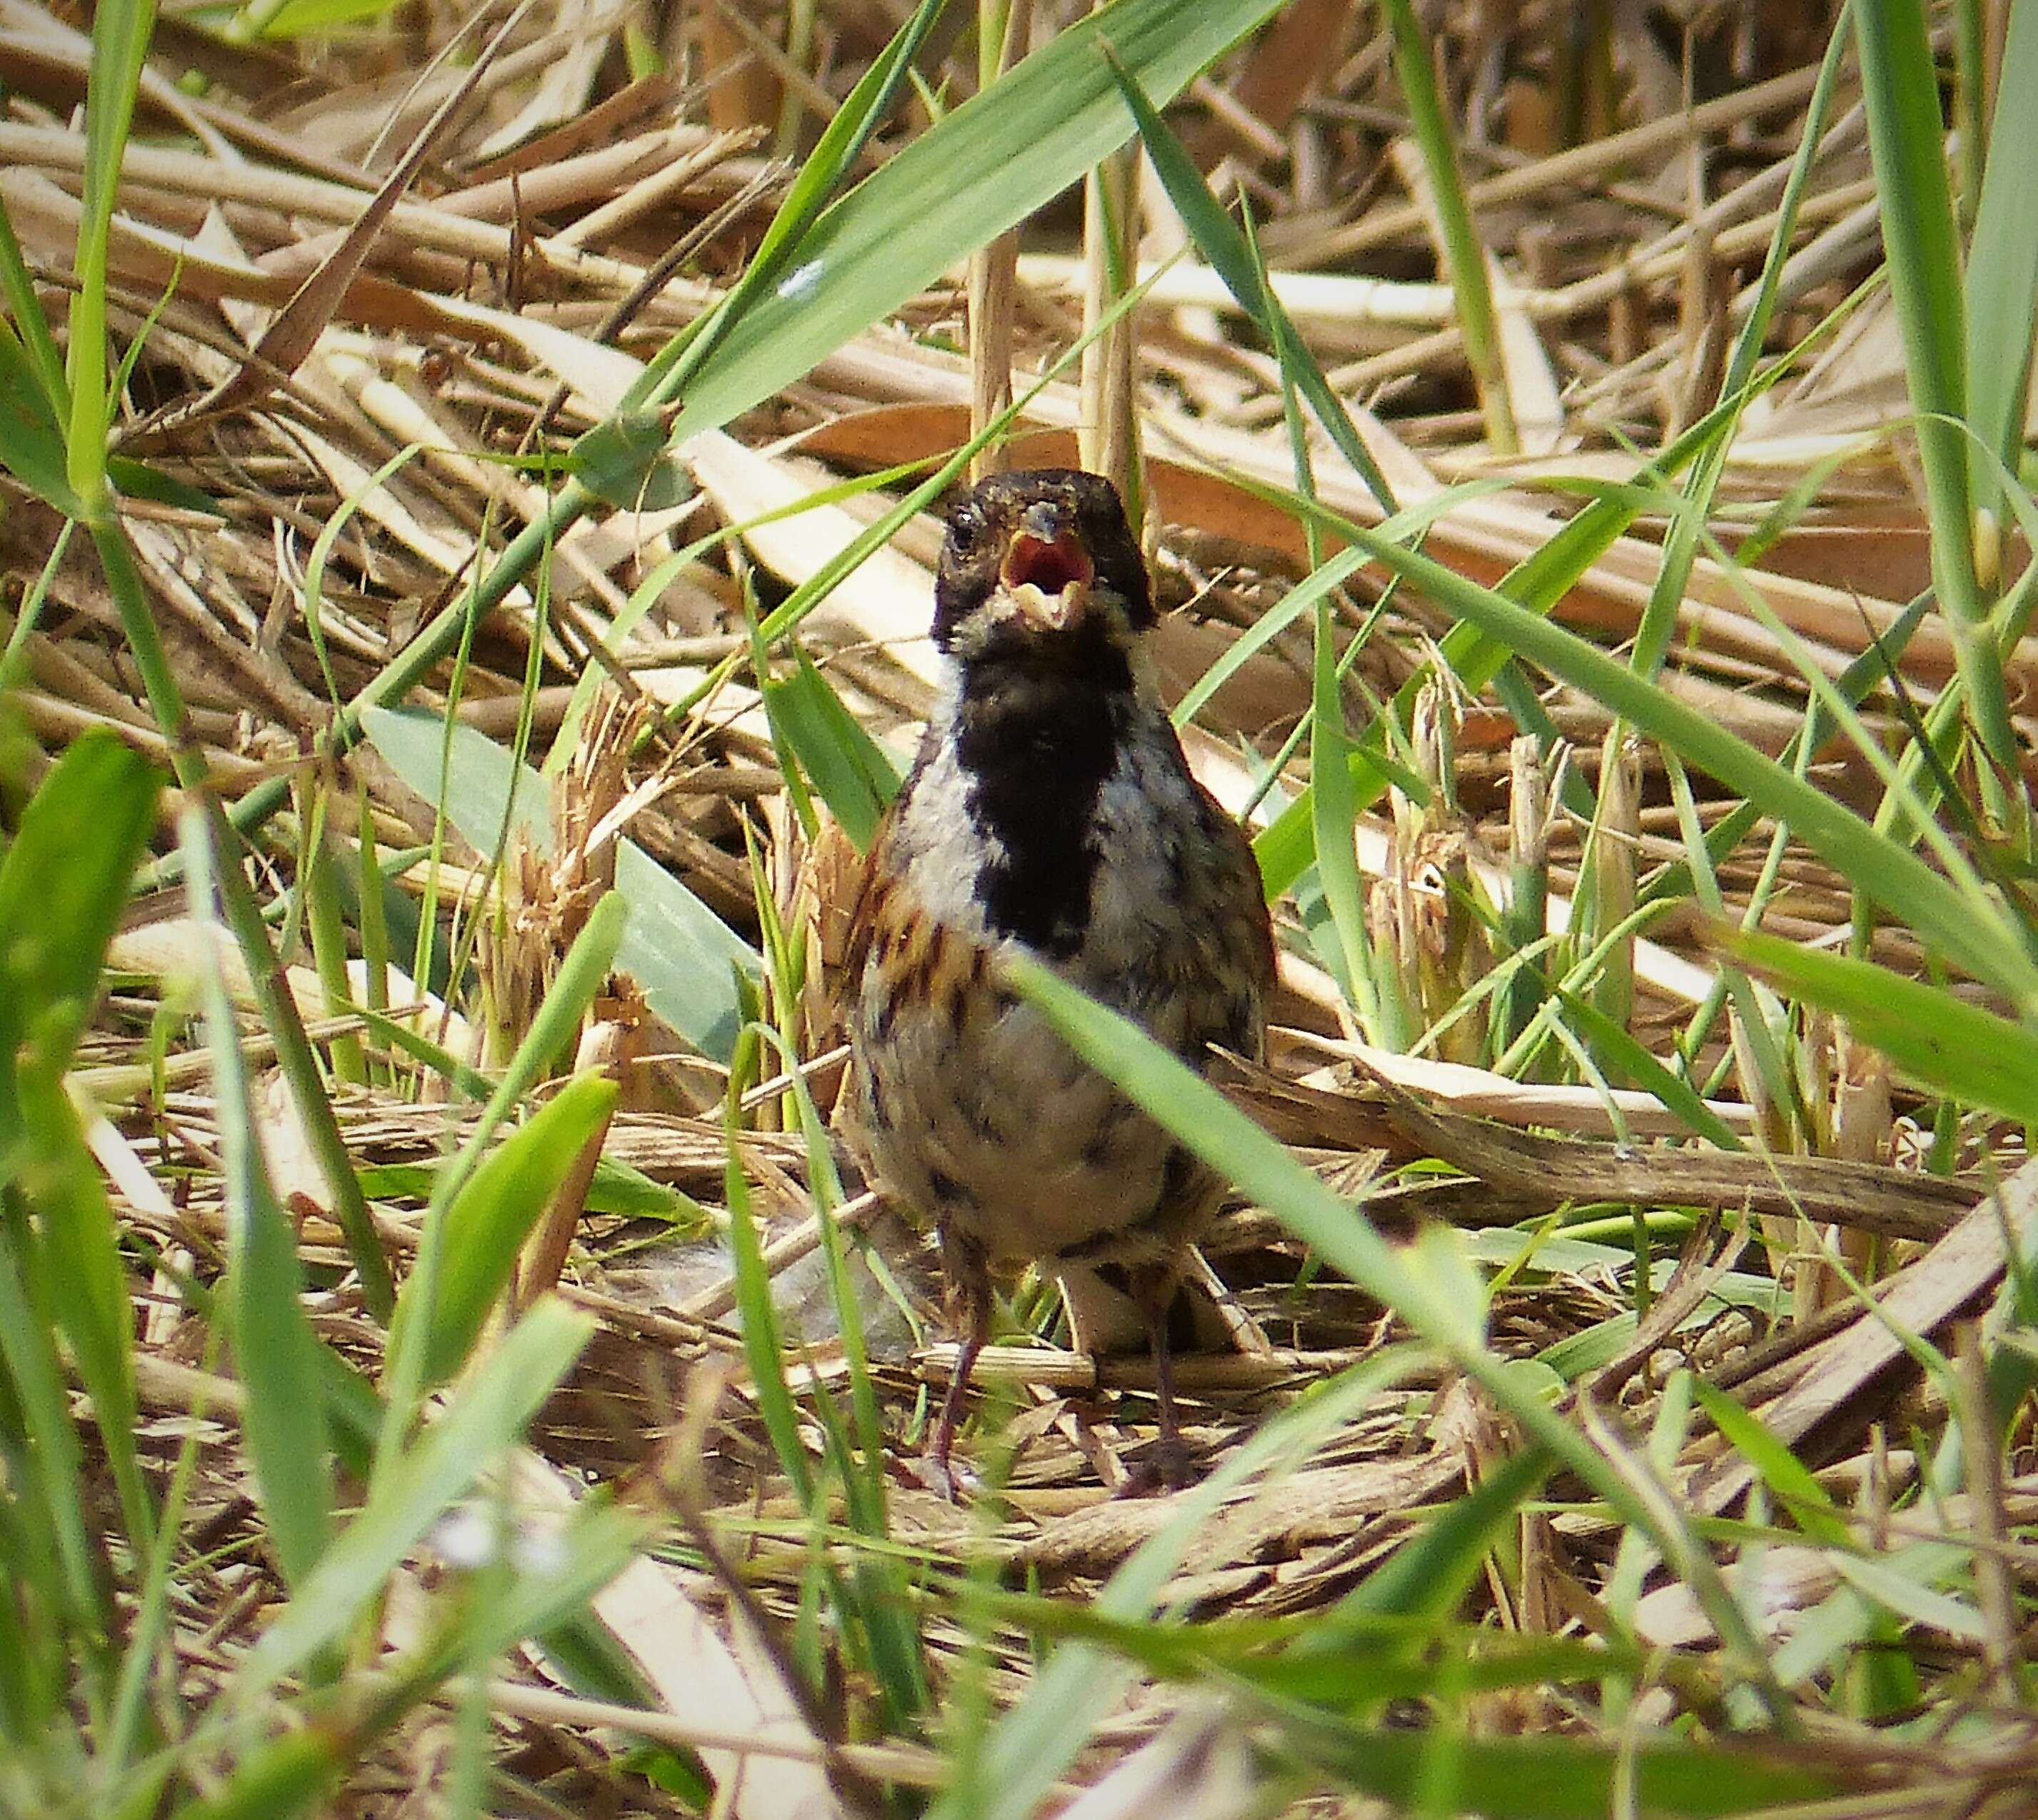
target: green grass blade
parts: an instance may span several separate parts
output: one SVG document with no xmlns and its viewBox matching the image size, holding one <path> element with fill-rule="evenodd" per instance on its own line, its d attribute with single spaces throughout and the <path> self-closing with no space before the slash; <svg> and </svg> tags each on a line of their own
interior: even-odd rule
<svg viewBox="0 0 2038 1820">
<path fill-rule="evenodd" d="M 59 512 L 74 516 L 79 507 L 69 478 L 63 429 L 36 380 L 28 352 L 5 318 L 0 318 L 0 463 L 21 484 Z"/>
<path fill-rule="evenodd" d="M 1382 0 L 1393 47 L 1392 62 L 1426 171 L 1442 241 L 1466 357 L 1479 391 L 1489 445 L 1497 455 L 1517 453 L 1520 445 L 1500 356 L 1499 338 L 1487 271 L 1485 248 L 1477 236 L 1464 192 L 1452 131 L 1444 111 L 1428 30 L 1418 21 L 1411 0 Z"/>
<path fill-rule="evenodd" d="M 25 1060 L 52 1079 L 66 1065 L 100 991 L 100 969 L 153 820 L 161 778 L 152 766 L 108 730 L 95 729 L 79 736 L 49 774 L 23 814 L 20 829 L 0 866 L 0 1146 L 6 1142 L 17 1108 L 13 1079 Z"/>
<path fill-rule="evenodd" d="M 738 281 L 710 316 L 683 332 L 655 358 L 629 393 L 627 402 L 667 404 L 691 392 L 695 375 L 733 324 L 741 320 L 779 280 L 795 248 L 804 240 L 826 204 L 836 194 L 871 135 L 882 122 L 911 70 L 913 59 L 942 9 L 944 0 L 923 0 L 862 77 L 827 126 L 811 154 L 799 164 L 789 188 Z"/>
<path fill-rule="evenodd" d="M 1393 1553 L 1322 1621 L 1321 1646 L 1331 1646 L 1341 1621 L 1356 1615 L 1406 1614 L 1440 1625 L 1458 1613 L 1460 1600 L 1476 1578 L 1486 1557 L 1526 1500 L 1532 1496 L 1547 1476 L 1547 1458 L 1532 1452 L 1515 1455 L 1447 1506 Z"/>
<path fill-rule="evenodd" d="M 1909 978 L 1871 963 L 1753 931 L 1720 928 L 1713 935 L 1717 945 L 1744 966 L 1792 997 L 1845 1017 L 1851 1035 L 1884 1053 L 1902 1074 L 1926 1089 L 2038 1128 L 2038 1033 L 1962 999 L 1945 987 Z"/>
<path fill-rule="evenodd" d="M 101 1596 L 99 1551 L 88 1528 L 84 1452 L 72 1423 L 53 1321 L 36 1288 L 35 1261 L 17 1240 L 19 1224 L 11 1220 L 0 1228 L 0 1388 L 4 1388 L 10 1480 L 19 1473 L 19 1489 L 9 1484 L 9 1542 L 22 1551 L 9 1562 L 10 1597 L 21 1601 L 30 1637 L 47 1667 L 45 1686 L 53 1689 L 66 1667 L 80 1674 L 92 1706 L 98 1707 L 112 1614 Z"/>
<path fill-rule="evenodd" d="M 286 1580 L 301 1589 L 327 1546 L 331 1526 L 334 1481 L 321 1384 L 320 1345 L 302 1304 L 305 1285 L 294 1227 L 273 1190 L 258 1138 L 237 1024 L 217 958 L 206 969 L 204 993 L 228 1219 L 230 1331 L 235 1365 L 247 1397 L 243 1425 L 258 1496 Z M 193 808 L 185 815 L 182 842 L 192 899 L 209 922 L 214 895 L 209 833 L 200 812 Z"/>
<path fill-rule="evenodd" d="M 860 853 L 867 850 L 884 808 L 897 791 L 900 774 L 888 755 L 843 703 L 837 694 L 804 650 L 795 646 L 791 671 L 767 681 L 762 691 L 772 728 Z"/>
<path fill-rule="evenodd" d="M 729 1212 L 729 1235 L 737 1286 L 737 1307 L 753 1391 L 767 1434 L 801 1508 L 812 1509 L 815 1481 L 807 1451 L 801 1437 L 797 1403 L 787 1378 L 784 1345 L 741 1156 L 740 1116 L 741 1078 L 733 1075 L 725 1103 L 725 1198 Z"/>
<path fill-rule="evenodd" d="M 83 187 L 75 261 L 78 287 L 70 315 L 67 375 L 71 413 L 67 436 L 69 481 L 89 516 L 102 510 L 105 501 L 108 439 L 112 405 L 106 371 L 108 249 L 118 179 L 154 19 L 153 0 L 112 0 L 95 8 L 86 108 Z"/>
<path fill-rule="evenodd" d="M 450 1212 L 483 1168 L 485 1148 L 543 1073 L 574 1039 L 585 1008 L 612 968 L 628 908 L 619 893 L 609 892 L 597 902 L 571 948 L 474 1130 L 438 1182 L 423 1220 L 418 1254 L 403 1295 L 415 1311 L 400 1328 L 393 1327 L 385 1357 L 384 1383 L 388 1411 L 377 1468 L 377 1480 L 403 1441 L 435 1359 L 446 1344 L 438 1338 L 446 1271 L 465 1285 L 456 1318 L 465 1320 L 492 1262 L 451 1252 Z M 475 1225 L 494 1217 L 493 1200 L 476 1207 Z"/>
<path fill-rule="evenodd" d="M 464 1381 L 442 1413 L 373 1487 L 364 1509 L 331 1543 L 311 1577 L 244 1659 L 237 1682 L 248 1695 L 303 1667 L 314 1655 L 339 1640 L 380 1595 L 389 1576 L 434 1523 L 510 1448 L 578 1356 L 593 1330 L 593 1321 L 552 1299 L 539 1301 L 505 1336 L 500 1345 Z"/>
<path fill-rule="evenodd" d="M 1264 278 L 1263 268 L 1244 234 L 1218 199 L 1190 153 L 1151 101 L 1136 77 L 1107 48 L 1112 70 L 1156 171 L 1196 247 L 1242 308 L 1265 332 L 1328 434 L 1388 514 L 1398 509 L 1388 482 L 1360 437 L 1346 407 Z"/>
<path fill-rule="evenodd" d="M 0 203 L 0 301 L 4 301 L 13 330 L 20 337 L 48 420 L 55 426 L 69 420 L 69 393 L 63 356 L 42 308 L 40 299 L 4 203 Z"/>
<path fill-rule="evenodd" d="M 509 1286 L 521 1247 L 587 1143 L 608 1118 L 620 1092 L 617 1084 L 603 1076 L 584 1076 L 567 1084 L 480 1164 L 445 1211 L 441 1254 L 431 1307 L 426 1312 L 414 1292 L 421 1278 L 414 1274 L 400 1296 L 389 1344 L 422 1346 L 423 1383 L 428 1387 L 447 1381 L 465 1364 L 490 1314 Z"/>
<path fill-rule="evenodd" d="M 1975 725 L 1988 751 L 2002 764 L 2014 766 L 2017 750 L 1999 660 L 1992 641 L 1978 635 L 1987 604 L 1975 570 L 1967 442 L 1962 426 L 1969 397 L 1961 256 L 1945 161 L 1943 123 L 1923 0 L 1855 0 L 1854 18 L 1890 285 L 1902 333 L 1919 453 L 1928 500 L 1934 585 L 1956 641 Z"/>
<path fill-rule="evenodd" d="M 100 989 L 101 964 L 154 821 L 161 779 L 155 769 L 109 731 L 83 733 L 58 760 L 30 802 L 0 868 L 0 1155 L 15 1157 L 28 1203 L 37 1209 L 37 1245 L 51 1309 L 92 1401 L 131 1531 L 144 1544 L 150 1532 L 150 1507 L 134 1445 L 136 1395 L 132 1372 L 132 1315 L 110 1205 L 98 1169 L 87 1152 L 62 1079 Z"/>
<path fill-rule="evenodd" d="M 1809 1468 L 1748 1408 L 1725 1393 L 1695 1375 L 1691 1388 L 1699 1406 L 1713 1421 L 1722 1437 L 1758 1471 L 1770 1492 L 1789 1508 L 1802 1529 L 1815 1540 L 1843 1548 L 1851 1545 L 1847 1523 Z"/>
<path fill-rule="evenodd" d="M 1680 606 L 1741 418 L 1741 406 L 1770 329 L 1782 270 L 1790 253 L 1798 213 L 1813 169 L 1845 59 L 1847 33 L 1836 23 L 1805 115 L 1798 147 L 1778 209 L 1778 221 L 1755 293 L 1753 305 L 1737 338 L 1720 389 L 1732 411 L 1694 464 L 1688 484 L 1678 498 L 1665 540 L 1663 558 L 1635 639 L 1633 664 L 1644 675 L 1657 675 L 1670 645 Z"/>
<path fill-rule="evenodd" d="M 1431 559 L 1354 525 L 1347 535 L 1432 600 L 1553 675 L 1569 682 L 1789 826 L 1795 834 L 1951 961 L 2006 995 L 2025 1016 L 2038 1016 L 2038 965 L 1999 913 L 1939 875 L 1903 845 L 1878 834 L 1852 812 L 1738 739 L 1709 717 L 1674 698 L 1585 641 Z"/>
<path fill-rule="evenodd" d="M 1311 776 L 1316 780 L 1314 838 L 1319 880 L 1342 959 L 1346 988 L 1368 1040 L 1396 1050 L 1404 1046 L 1407 1037 L 1396 979 L 1391 967 L 1377 969 L 1365 926 L 1365 899 L 1353 836 L 1358 814 L 1349 762 L 1349 746 L 1333 637 L 1334 621 L 1327 600 L 1319 600 L 1316 607 L 1311 715 Z"/>
<path fill-rule="evenodd" d="M 2038 91 L 2038 9 L 2027 6 L 2009 9 L 1998 93 L 1968 262 L 1966 362 L 1969 422 L 1981 446 L 1970 451 L 1969 482 L 1975 504 L 1999 511 L 2003 493 L 1999 464 L 2013 470 L 2023 440 L 2024 413 L 2032 350 L 2032 324 L 2038 310 L 2038 214 L 2029 191 L 2032 171 L 2038 168 L 2038 110 L 2027 103 Z"/>
<path fill-rule="evenodd" d="M 675 440 L 723 424 L 803 374 L 844 341 L 904 303 L 972 251 L 1046 202 L 1125 141 L 1132 125 L 1100 48 L 1105 40 L 1147 93 L 1165 102 L 1234 41 L 1278 9 L 1278 0 L 1215 0 L 1188 9 L 1176 0 L 1117 0 L 1064 31 L 989 89 L 954 110 L 820 216 L 785 255 L 786 275 L 736 322 L 691 377 L 672 433 Z"/>
</svg>

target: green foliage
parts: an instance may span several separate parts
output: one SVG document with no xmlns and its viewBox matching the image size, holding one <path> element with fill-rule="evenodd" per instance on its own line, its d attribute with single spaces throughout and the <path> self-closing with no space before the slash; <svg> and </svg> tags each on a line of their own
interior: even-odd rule
<svg viewBox="0 0 2038 1820">
<path fill-rule="evenodd" d="M 993 86 L 955 109 L 796 234 L 773 266 L 771 292 L 750 299 L 691 377 L 672 432 L 674 440 L 725 423 L 800 376 L 848 337 L 899 307 L 975 248 L 1050 200 L 1124 141 L 1131 128 L 1116 80 L 1101 52 L 1105 44 L 1145 93 L 1165 102 L 1226 47 L 1274 12 L 1276 0 L 1211 0 L 1186 11 L 1174 0 L 1116 0 L 1070 26 Z"/>
<path fill-rule="evenodd" d="M 726 1061 L 733 1047 L 740 1011 L 734 977 L 756 975 L 760 963 L 754 949 L 666 870 L 627 840 L 619 845 L 616 888 L 631 911 L 617 951 L 617 960 L 642 986 L 652 1011 L 717 1061 Z M 481 851 L 494 852 L 507 828 L 514 827 L 540 854 L 551 850 L 547 790 L 540 776 L 481 733 L 421 711 L 370 709 L 366 721 L 377 749 L 407 782 L 441 809 L 449 823 Z"/>
<path fill-rule="evenodd" d="M 130 1277 L 159 1261 L 123 1233 L 72 1069 L 100 995 L 106 948 L 157 825 L 161 780 L 104 733 L 79 738 L 21 814 L 0 868 L 0 1808 L 226 1817 L 314 1811 L 427 1701 L 453 1709 L 469 1811 L 480 1807 L 494 1659 L 536 1636 L 607 1691 L 627 1693 L 587 1600 L 654 1532 L 653 1519 L 593 1501 L 561 1522 L 544 1564 L 511 1549 L 454 1570 L 399 1648 L 378 1655 L 388 1594 L 455 1512 L 479 1513 L 499 1546 L 511 1513 L 501 1489 L 550 1392 L 575 1365 L 591 1324 L 554 1300 L 495 1333 L 494 1319 L 520 1246 L 607 1118 L 616 1089 L 593 1077 L 571 1081 L 534 1110 L 609 967 L 629 970 L 681 1037 L 726 1065 L 729 1232 L 748 1388 L 802 1553 L 789 1656 L 844 1733 L 922 1734 L 989 1701 L 930 1645 L 952 1610 L 1056 1646 L 931 1811 L 1019 1819 L 1046 1799 L 1100 1716 L 1142 1671 L 1222 1689 L 1265 1769 L 1428 1814 L 1712 1815 L 1851 1792 L 1828 1764 L 1771 1752 L 1760 1741 L 1790 1697 L 1901 1716 L 1926 1696 L 1896 1663 L 1908 1626 L 1986 1652 L 1975 1549 L 1934 1541 L 1871 1560 L 1828 1486 L 1738 1403 L 1701 1385 L 1669 1385 L 1638 1462 L 1560 1398 L 1631 1347 L 1673 1278 L 1669 1244 L 1695 1217 L 1677 1208 L 1564 1209 L 1544 1224 L 1394 1246 L 1321 1179 L 1157 1047 L 1050 974 L 1019 981 L 1078 1050 L 1286 1226 L 1313 1258 L 1392 1307 L 1427 1350 L 1391 1353 L 1316 1387 L 1264 1423 L 1154 1527 L 1093 1604 L 951 1584 L 895 1531 L 878 1386 L 851 1281 L 831 1140 L 805 1080 L 767 1096 L 797 1125 L 833 1292 L 840 1375 L 794 1363 L 756 1213 L 745 1091 L 782 1035 L 755 1020 L 767 974 L 775 1016 L 794 1002 L 811 959 L 760 891 L 762 955 L 635 846 L 536 1026 L 493 1080 L 371 1005 L 376 1066 L 401 1052 L 487 1105 L 468 1141 L 436 1162 L 358 1175 L 278 974 L 258 887 L 217 803 L 112 490 L 199 502 L 110 451 L 124 377 L 107 337 L 108 238 L 152 9 L 97 9 L 77 289 L 63 338 L 0 215 L 0 461 L 15 480 L 87 527 L 188 802 L 181 868 L 208 929 L 217 908 L 261 1000 L 372 1318 L 390 1311 L 393 1289 L 366 1193 L 429 1198 L 417 1260 L 394 1310 L 381 1394 L 320 1335 L 314 1277 L 259 1143 L 242 1031 L 215 961 L 203 981 L 225 1241 L 223 1274 L 169 1275 L 233 1381 L 208 1414 L 233 1425 L 285 1595 L 263 1618 L 218 1710 L 187 1710 L 166 1671 L 196 1444 L 153 1483 L 142 1470 Z M 1984 1114 L 2038 1129 L 2027 808 L 1999 652 L 2021 632 L 2038 585 L 1995 575 L 1983 513 L 2032 515 L 2010 480 L 2020 453 L 2038 231 L 2022 188 L 2038 26 L 2013 9 L 1973 226 L 1962 246 L 1919 0 L 1855 0 L 1857 41 L 1930 515 L 1938 601 L 1960 657 L 1956 687 L 1894 754 L 1876 747 L 1858 709 L 1886 678 L 1880 651 L 1828 683 L 1806 653 L 1813 706 L 1781 759 L 1771 759 L 1658 681 L 1742 414 L 1799 351 L 1758 369 L 1846 41 L 1836 40 L 1781 205 L 1782 218 L 1714 410 L 1621 484 L 1582 486 L 1584 505 L 1494 588 L 1434 562 L 1417 547 L 1445 516 L 1503 483 L 1453 488 L 1403 515 L 1354 421 L 1274 293 L 1248 220 L 1235 219 L 1159 110 L 1273 1 L 1116 0 L 859 176 L 874 136 L 919 78 L 938 1 L 926 0 L 881 54 L 803 162 L 744 276 L 644 370 L 631 400 L 570 449 L 552 509 L 351 701 L 341 702 L 317 604 L 321 569 L 354 498 L 320 539 L 306 627 L 340 712 L 333 752 L 363 730 L 485 852 L 517 820 L 543 850 L 542 785 L 494 744 L 442 717 L 400 709 L 597 504 L 657 509 L 681 501 L 685 438 L 770 398 L 1138 131 L 1193 242 L 1272 349 L 1298 453 L 1294 491 L 1262 486 L 1314 548 L 1343 546 L 1238 641 L 1181 705 L 1185 721 L 1256 652 L 1307 616 L 1316 660 L 1298 741 L 1314 785 L 1286 800 L 1258 843 L 1269 891 L 1318 891 L 1345 989 L 1369 1036 L 1399 1046 L 1418 1033 L 1369 951 L 1354 819 L 1392 786 L 1419 798 L 1404 758 L 1419 679 L 1349 725 L 1353 663 L 1345 585 L 1376 565 L 1456 622 L 1438 657 L 1462 690 L 1496 689 L 1525 728 L 1547 735 L 1532 688 L 1558 679 L 1675 756 L 1670 786 L 1681 846 L 1620 917 L 1582 900 L 1572 933 L 1546 936 L 1539 914 L 1502 944 L 1503 958 L 1451 1017 L 1513 1007 L 1494 1046 L 1503 1069 L 1621 1076 L 1652 1093 L 1692 1131 L 1723 1147 L 1741 1141 L 1705 1102 L 1700 1059 L 1729 994 L 1755 1073 L 1810 1137 L 1805 1028 L 1815 1007 L 1943 1102 L 1948 1145 Z M 1447 1362 L 1509 1423 L 1519 1449 L 1425 1513 L 1343 1599 L 1306 1620 L 1193 1625 L 1161 1607 L 1169 1580 L 1229 1500 L 1281 1496 L 1284 1477 L 1422 1365 Z M 757 628 L 752 662 L 786 770 L 864 846 L 896 770 L 792 637 L 805 614 L 870 548 L 960 471 L 960 450 Z M 1723 870 L 1766 820 L 1774 826 L 1745 927 L 1714 940 L 1734 969 L 1666 1059 L 1595 998 L 1604 969 L 1635 940 L 1693 903 L 1717 918 Z M 1618 1541 L 1591 1636 L 1498 1635 L 1459 1617 L 1470 1591 L 1504 1577 L 1546 1494 L 1589 1500 Z M 1493 441 L 1505 396 L 1478 245 L 1428 49 L 1407 6 L 1386 15 L 1449 248 Z M 1857 890 L 1863 940 L 1877 916 L 1926 949 L 1923 979 L 1755 927 L 1787 840 L 1802 842 Z M 1689 1671 L 1690 1709 L 1722 1722 L 1628 1738 L 1490 1736 L 1468 1722 L 1473 1695 L 1597 1686 L 1609 1708 Z M 329 982 L 342 978 L 351 914 L 372 977 L 387 972 L 390 895 L 372 835 L 358 882 L 328 838 L 316 787 L 296 856 L 309 924 Z M 1631 653 L 1612 656 L 1547 616 L 1645 513 L 1669 512 L 1664 551 Z M 1486 1311 L 1564 1270 L 1618 1283 L 1617 1310 L 1529 1360 L 1504 1360 Z M 1662 1495 L 1695 1401 L 1753 1470 L 1761 1502 L 1734 1526 L 1705 1526 Z M 1755 1572 L 1786 1534 L 1829 1551 L 1840 1584 L 1779 1645 L 1714 1561 L 1726 1545 Z M 1660 1571 L 1688 1590 L 1722 1640 L 1716 1662 L 1652 1650 L 1637 1639 L 1639 1594 Z M 1835 729 L 1868 754 L 1889 795 L 1874 819 L 1832 800 L 1811 772 Z M 1977 1343 L 1999 1388 L 2028 1387 L 2028 1313 L 2006 1290 Z M 373 10 L 350 0 L 252 7 L 228 36 L 324 29 Z M 1388 519 L 1374 528 L 1313 498 L 1313 466 L 1341 458 L 1373 490 Z M 1710 1280 L 1686 1328 L 1721 1308 L 1773 1306 L 1774 1276 L 1745 1268 Z M 668 1213 L 674 1196 L 612 1167 L 591 1204 Z M 703 547 L 664 563 L 613 622 L 619 633 Z M 258 829 L 286 798 L 259 785 L 234 810 Z M 1743 560 L 1791 522 L 1805 498 L 1780 502 Z M 1734 793 L 1705 822 L 1691 776 Z M 1574 776 L 1566 806 L 1598 826 L 1599 808 Z M 1888 640 L 1893 654 L 1930 609 L 1920 603 Z"/>
<path fill-rule="evenodd" d="M 579 1156 L 604 1127 L 618 1095 L 616 1085 L 602 1076 L 584 1076 L 569 1083 L 513 1133 L 486 1155 L 446 1205 L 443 1218 L 443 1260 L 429 1313 L 421 1305 L 422 1279 L 414 1275 L 399 1300 L 390 1341 L 392 1350 L 403 1346 L 413 1328 L 421 1333 L 422 1382 L 428 1387 L 447 1381 L 464 1365 L 513 1277 L 520 1249 Z"/>
</svg>

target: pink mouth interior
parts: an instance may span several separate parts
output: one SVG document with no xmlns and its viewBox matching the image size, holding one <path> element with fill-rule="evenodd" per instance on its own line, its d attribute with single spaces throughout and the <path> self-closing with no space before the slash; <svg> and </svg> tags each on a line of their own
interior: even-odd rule
<svg viewBox="0 0 2038 1820">
<path fill-rule="evenodd" d="M 1013 539 L 1002 567 L 1002 578 L 1007 585 L 1015 587 L 1030 581 L 1047 596 L 1057 596 L 1073 583 L 1088 583 L 1093 577 L 1093 567 L 1085 551 L 1074 536 L 1066 535 L 1051 542 L 1040 541 L 1021 533 Z"/>
</svg>

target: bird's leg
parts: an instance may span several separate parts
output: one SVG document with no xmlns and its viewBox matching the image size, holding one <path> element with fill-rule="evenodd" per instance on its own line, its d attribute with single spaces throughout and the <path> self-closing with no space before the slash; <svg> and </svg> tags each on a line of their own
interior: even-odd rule
<svg viewBox="0 0 2038 1820">
<path fill-rule="evenodd" d="M 962 1485 L 951 1463 L 952 1448 L 966 1399 L 968 1382 L 975 1362 L 990 1336 L 993 1302 L 987 1260 L 981 1247 L 943 1226 L 939 1235 L 943 1263 L 949 1285 L 951 1319 L 961 1332 L 955 1366 L 919 1468 L 919 1475 L 930 1488 L 952 1503 L 958 1500 Z"/>
<path fill-rule="evenodd" d="M 1176 1395 L 1169 1316 L 1179 1284 L 1179 1275 L 1171 1265 L 1143 1267 L 1132 1272 L 1131 1289 L 1147 1326 L 1155 1379 L 1158 1436 L 1127 1484 L 1127 1491 L 1137 1494 L 1155 1489 L 1178 1489 L 1195 1480 L 1199 1462 L 1196 1452 L 1181 1436 Z"/>
</svg>

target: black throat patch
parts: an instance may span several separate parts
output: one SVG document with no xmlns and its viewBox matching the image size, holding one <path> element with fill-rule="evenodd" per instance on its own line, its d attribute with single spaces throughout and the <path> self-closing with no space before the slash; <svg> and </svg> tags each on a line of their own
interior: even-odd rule
<svg viewBox="0 0 2038 1820">
<path fill-rule="evenodd" d="M 979 661 L 964 668 L 958 717 L 957 758 L 969 778 L 968 809 L 978 831 L 997 842 L 1002 857 L 982 866 L 976 891 L 992 929 L 1024 941 L 1047 956 L 1064 959 L 1078 948 L 1088 922 L 1093 880 L 1102 857 L 1092 827 L 1098 796 L 1115 765 L 1132 699 L 1131 675 L 1123 652 L 1111 649 L 1077 668 L 1045 668 L 1013 661 Z"/>
</svg>

